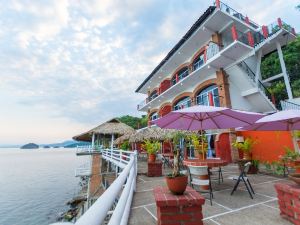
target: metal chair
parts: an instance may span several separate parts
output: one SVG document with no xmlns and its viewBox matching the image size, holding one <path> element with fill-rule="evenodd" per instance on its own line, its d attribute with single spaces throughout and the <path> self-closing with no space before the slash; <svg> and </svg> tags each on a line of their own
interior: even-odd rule
<svg viewBox="0 0 300 225">
<path fill-rule="evenodd" d="M 209 193 L 210 197 L 210 202 L 212 206 L 212 200 L 213 196 L 211 184 L 209 168 L 206 166 L 193 166 L 189 165 L 188 167 L 190 176 L 190 184 L 194 189 L 194 185 L 199 186 L 200 191 L 203 192 Z M 202 186 L 209 186 L 209 190 L 203 189 Z M 199 179 L 201 178 L 198 176 L 204 177 L 203 179 Z M 206 177 L 208 178 L 205 178 Z"/>
<path fill-rule="evenodd" d="M 231 193 L 232 196 L 235 190 L 236 191 L 237 188 L 241 180 L 242 181 L 243 181 L 251 198 L 253 199 L 252 193 L 255 194 L 255 193 L 252 187 L 248 177 L 247 178 L 247 174 L 251 165 L 251 162 L 247 162 L 244 166 L 239 176 L 234 176 L 229 178 L 229 179 L 236 180 L 236 183 Z"/>
<path fill-rule="evenodd" d="M 222 184 L 224 182 L 223 179 L 222 168 L 220 167 L 217 169 L 219 170 L 214 172 L 218 172 L 218 184 L 220 184 L 222 180 Z M 210 158 L 212 159 L 216 159 L 220 160 L 222 158 L 218 158 L 216 157 L 214 158 Z"/>
</svg>

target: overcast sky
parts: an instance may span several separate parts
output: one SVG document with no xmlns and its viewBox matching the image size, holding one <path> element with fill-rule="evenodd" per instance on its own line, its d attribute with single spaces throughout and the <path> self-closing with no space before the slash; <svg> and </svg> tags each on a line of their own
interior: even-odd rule
<svg viewBox="0 0 300 225">
<path fill-rule="evenodd" d="M 58 0 L 47 1 L 36 0 L 0 0 L 0 144 L 14 143 L 21 144 L 28 142 L 46 143 L 60 141 L 67 139 L 113 117 L 127 114 L 140 115 L 136 110 L 136 106 L 145 96 L 134 93 L 135 89 L 213 1 L 195 0 Z M 298 1 L 292 0 L 235 0 L 225 2 L 230 3 L 231 7 L 247 15 L 253 20 L 260 24 L 267 24 L 273 22 L 278 17 L 291 24 L 299 31 L 300 12 L 294 8 Z"/>
</svg>

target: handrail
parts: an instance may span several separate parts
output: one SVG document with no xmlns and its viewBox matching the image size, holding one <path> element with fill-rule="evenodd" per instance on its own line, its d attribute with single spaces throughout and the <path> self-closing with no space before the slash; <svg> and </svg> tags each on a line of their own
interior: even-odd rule
<svg viewBox="0 0 300 225">
<path fill-rule="evenodd" d="M 135 191 L 137 170 L 137 151 L 124 151 L 116 149 L 103 149 L 102 152 L 102 158 L 115 164 L 118 166 L 122 164 L 123 170 L 120 174 L 104 193 L 100 196 L 97 200 L 77 221 L 74 225 L 100 225 L 105 221 L 117 198 L 120 198 L 113 212 L 108 224 L 112 225 L 123 224 L 127 224 L 128 219 L 130 211 L 130 208 L 134 191 Z M 66 225 L 71 223 L 55 223 L 55 225 Z M 125 185 L 124 190 L 123 187 L 124 183 Z M 119 195 L 122 190 L 121 196 Z"/>
<path fill-rule="evenodd" d="M 245 71 L 250 79 L 254 82 L 256 81 L 255 77 L 256 77 L 254 72 L 252 70 L 247 64 L 247 63 L 243 61 L 238 64 L 238 66 L 239 66 Z M 260 90 L 264 92 L 265 94 L 269 99 L 270 100 L 272 100 L 272 94 L 270 92 L 258 78 L 257 82 L 257 86 Z"/>
<path fill-rule="evenodd" d="M 286 100 L 281 100 L 280 102 L 281 108 L 282 110 L 286 110 L 293 109 L 300 110 L 300 105 Z"/>
</svg>

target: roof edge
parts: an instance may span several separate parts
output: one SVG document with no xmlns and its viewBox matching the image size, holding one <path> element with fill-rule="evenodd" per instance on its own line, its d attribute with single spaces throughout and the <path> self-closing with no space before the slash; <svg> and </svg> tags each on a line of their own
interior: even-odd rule
<svg viewBox="0 0 300 225">
<path fill-rule="evenodd" d="M 151 73 L 139 86 L 135 91 L 137 94 L 143 86 L 147 83 L 160 68 L 167 62 L 182 45 L 188 40 L 191 36 L 201 25 L 207 18 L 209 16 L 213 13 L 216 7 L 214 6 L 210 6 L 199 18 L 192 26 L 187 32 L 179 41 L 170 51 L 166 56 L 155 68 Z"/>
</svg>

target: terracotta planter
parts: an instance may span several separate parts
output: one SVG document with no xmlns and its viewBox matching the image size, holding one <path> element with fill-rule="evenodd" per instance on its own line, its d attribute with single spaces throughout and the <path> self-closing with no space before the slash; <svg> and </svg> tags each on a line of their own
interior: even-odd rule
<svg viewBox="0 0 300 225">
<path fill-rule="evenodd" d="M 171 177 L 166 177 L 166 182 L 169 189 L 173 194 L 178 195 L 182 195 L 186 189 L 188 182 L 188 176 L 184 175 L 185 176 Z"/>
<path fill-rule="evenodd" d="M 208 158 L 207 157 L 206 151 L 205 153 L 198 153 L 198 158 L 201 160 Z"/>
<path fill-rule="evenodd" d="M 148 162 L 154 163 L 156 159 L 156 154 L 149 154 L 148 157 Z"/>
<path fill-rule="evenodd" d="M 293 181 L 299 185 L 300 185 L 300 174 L 298 173 L 292 173 L 294 174 L 290 174 L 288 175 L 289 179 L 293 180 Z"/>
<path fill-rule="evenodd" d="M 247 160 L 251 160 L 251 153 L 247 152 L 243 152 L 243 159 Z"/>
<path fill-rule="evenodd" d="M 295 169 L 296 169 L 295 173 L 299 173 L 300 175 L 300 159 L 296 159 L 298 160 L 294 160 Z"/>
</svg>

